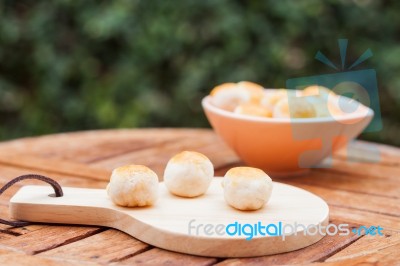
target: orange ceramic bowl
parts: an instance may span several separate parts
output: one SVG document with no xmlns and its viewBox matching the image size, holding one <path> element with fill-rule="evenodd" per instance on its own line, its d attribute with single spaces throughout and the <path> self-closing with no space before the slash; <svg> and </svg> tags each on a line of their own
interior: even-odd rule
<svg viewBox="0 0 400 266">
<path fill-rule="evenodd" d="M 209 122 L 217 133 L 237 154 L 247 165 L 263 169 L 270 175 L 275 176 L 290 175 L 302 173 L 315 166 L 338 149 L 344 146 L 350 140 L 359 135 L 370 122 L 374 114 L 370 108 L 353 101 L 348 101 L 348 105 L 357 103 L 357 111 L 352 113 L 335 117 L 302 118 L 298 119 L 282 118 L 271 118 L 243 115 L 224 110 L 212 104 L 209 95 L 202 100 L 202 105 Z"/>
</svg>

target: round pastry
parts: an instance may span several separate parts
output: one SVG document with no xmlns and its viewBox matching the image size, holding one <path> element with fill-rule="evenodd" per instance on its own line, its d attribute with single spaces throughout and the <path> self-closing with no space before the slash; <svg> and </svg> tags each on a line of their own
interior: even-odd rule
<svg viewBox="0 0 400 266">
<path fill-rule="evenodd" d="M 245 81 L 237 83 L 225 83 L 215 87 L 210 94 L 212 103 L 216 106 L 229 111 L 233 111 L 239 104 L 244 103 L 251 102 L 258 103 L 264 95 L 264 91 L 263 87 L 255 83 Z"/>
<path fill-rule="evenodd" d="M 335 93 L 329 89 L 323 86 L 316 85 L 312 85 L 305 88 L 305 89 L 301 91 L 302 96 L 313 96 L 320 97 L 326 100 L 332 95 L 335 95 Z"/>
<path fill-rule="evenodd" d="M 304 98 L 300 97 L 288 97 L 290 98 L 285 98 L 279 101 L 275 106 L 273 112 L 273 117 L 278 118 L 309 118 L 316 117 L 317 113 L 313 105 Z"/>
<path fill-rule="evenodd" d="M 258 104 L 250 103 L 243 103 L 245 104 L 241 104 L 235 108 L 234 113 L 247 115 L 265 117 L 272 117 L 272 112 L 268 109 Z"/>
<path fill-rule="evenodd" d="M 322 98 L 324 97 L 312 96 L 306 96 L 301 98 L 305 99 L 308 102 L 312 104 L 314 108 L 316 113 L 316 117 L 329 117 L 330 115 L 330 113 L 328 109 L 328 103 L 329 103 L 328 99 Z"/>
<path fill-rule="evenodd" d="M 288 97 L 288 94 L 286 89 L 280 89 L 278 90 L 272 91 L 268 91 L 262 99 L 261 101 L 261 105 L 270 110 L 271 114 L 275 106 L 280 100 Z"/>
<path fill-rule="evenodd" d="M 164 176 L 164 182 L 169 191 L 173 194 L 183 197 L 195 197 L 204 194 L 207 190 L 211 182 L 214 175 L 214 168 L 210 160 L 204 155 L 200 153 L 191 151 L 183 151 L 170 159 L 165 169 Z"/>
<path fill-rule="evenodd" d="M 112 201 L 117 205 L 129 207 L 154 205 L 158 197 L 158 178 L 157 174 L 147 167 L 140 165 L 127 165 L 114 169 L 111 176 L 110 181 L 107 187 L 107 192 Z"/>
<path fill-rule="evenodd" d="M 237 105 L 244 102 L 248 102 L 251 99 L 249 94 L 247 91 L 240 88 L 234 83 L 224 83 L 214 88 L 210 93 L 211 97 L 211 101 L 214 105 L 218 107 L 229 111 L 233 111 Z"/>
<path fill-rule="evenodd" d="M 272 192 L 273 184 L 271 178 L 263 171 L 259 169 L 250 167 L 236 167 L 229 170 L 225 175 L 223 180 L 224 194 L 225 199 L 228 204 L 233 207 L 240 210 L 256 210 L 262 208 L 269 200 Z"/>
<path fill-rule="evenodd" d="M 250 102 L 257 103 L 259 103 L 264 96 L 265 96 L 265 92 L 264 88 L 260 85 L 252 82 L 246 81 L 240 81 L 242 82 L 238 82 L 237 85 L 238 87 L 245 90 L 250 96 Z"/>
</svg>

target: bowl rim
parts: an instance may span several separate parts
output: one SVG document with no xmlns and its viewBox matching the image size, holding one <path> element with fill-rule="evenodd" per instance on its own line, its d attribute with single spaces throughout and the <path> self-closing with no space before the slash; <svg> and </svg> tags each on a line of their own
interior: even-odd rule
<svg viewBox="0 0 400 266">
<path fill-rule="evenodd" d="M 277 118 L 261 117 L 239 114 L 234 113 L 220 108 L 214 105 L 210 101 L 211 97 L 212 96 L 208 95 L 203 98 L 201 102 L 203 109 L 208 110 L 221 116 L 229 117 L 229 118 L 248 121 L 264 123 L 281 123 L 285 124 L 294 123 L 311 123 L 309 124 L 317 123 L 321 123 L 344 122 L 345 123 L 354 120 L 359 120 L 364 119 L 368 117 L 373 117 L 374 111 L 370 108 L 360 103 L 363 107 L 367 109 L 367 113 L 360 112 L 334 117 L 328 117 L 306 118 L 294 118 L 296 119 L 288 118 Z"/>
</svg>

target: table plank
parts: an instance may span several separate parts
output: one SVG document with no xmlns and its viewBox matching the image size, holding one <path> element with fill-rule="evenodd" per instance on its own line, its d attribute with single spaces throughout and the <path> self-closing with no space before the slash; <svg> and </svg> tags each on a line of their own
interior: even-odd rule
<svg viewBox="0 0 400 266">
<path fill-rule="evenodd" d="M 96 130 L 80 132 L 64 133 L 19 139 L 6 142 L 0 143 L 0 153 L 7 154 L 14 153 L 34 155 L 46 158 L 57 158 L 75 162 L 87 163 L 95 161 L 99 159 L 104 159 L 140 149 L 157 146 L 170 141 L 178 141 L 182 138 L 189 138 L 194 139 L 208 137 L 218 138 L 213 132 L 207 129 L 185 129 L 163 128 L 153 128 L 155 129 L 115 130 Z"/>
<path fill-rule="evenodd" d="M 70 225 L 66 226 L 47 226 L 24 235 L 18 236 L 11 238 L 5 240 L 0 243 L 0 247 L 12 247 L 16 249 L 24 252 L 31 255 L 40 253 L 45 251 L 51 249 L 85 238 L 98 233 L 105 230 L 104 228 L 95 227 L 89 226 L 75 226 Z"/>
<path fill-rule="evenodd" d="M 38 157 L 34 155 L 16 154 L 9 155 L 0 154 L 0 165 L 4 165 L 24 168 L 33 171 L 46 171 L 52 173 L 58 173 L 71 175 L 75 177 L 80 177 L 103 181 L 108 181 L 111 171 L 97 167 L 92 167 L 85 164 L 63 160 L 50 158 L 44 158 Z"/>
<path fill-rule="evenodd" d="M 3 184 L 16 177 L 22 175 L 31 173 L 43 175 L 47 176 L 52 178 L 58 182 L 63 186 L 79 187 L 94 188 L 105 188 L 109 181 L 103 181 L 91 179 L 83 177 L 76 176 L 68 174 L 63 174 L 39 170 L 34 171 L 28 168 L 17 167 L 13 166 L 3 165 L 0 164 L 0 183 Z M 14 194 L 10 192 L 14 190 L 14 192 L 20 187 L 24 185 L 34 184 L 43 185 L 45 184 L 40 181 L 32 180 L 24 180 L 24 181 L 17 183 L 2 195 L 2 199 L 6 199 L 8 200 L 10 196 Z"/>
<path fill-rule="evenodd" d="M 212 258 L 202 257 L 184 254 L 169 251 L 157 248 L 154 248 L 150 250 L 133 257 L 126 259 L 117 265 L 147 265 L 154 266 L 158 265 L 195 266 L 202 266 L 211 265 L 218 261 L 216 258 Z"/>
<path fill-rule="evenodd" d="M 361 162 L 333 159 L 332 162 L 332 168 L 329 170 L 335 173 L 343 174 L 347 176 L 353 176 L 370 177 L 374 178 L 391 180 L 396 181 L 398 180 L 398 176 L 400 176 L 400 167 L 397 165 L 388 165 L 377 163 L 379 162 L 369 163 Z"/>
<path fill-rule="evenodd" d="M 343 160 L 350 161 L 364 162 L 383 165 L 400 166 L 400 148 L 387 145 L 383 144 L 369 142 L 365 141 L 357 140 L 358 141 L 353 141 L 346 147 L 339 150 L 335 153 L 334 157 L 339 158 Z M 379 159 L 377 162 L 377 156 Z"/>
<path fill-rule="evenodd" d="M 373 236 L 368 235 L 361 238 L 361 239 L 350 245 L 345 249 L 335 254 L 326 260 L 328 262 L 332 262 L 344 260 L 372 254 L 377 253 L 381 250 L 386 248 L 400 244 L 400 232 L 387 232 L 388 234 L 384 237 L 377 238 Z"/>
<path fill-rule="evenodd" d="M 375 195 L 390 198 L 400 198 L 400 190 L 399 181 L 388 179 L 381 179 L 371 176 L 347 175 L 339 173 L 336 173 L 328 169 L 315 169 L 302 176 L 287 178 L 276 178 L 275 181 L 288 180 L 298 183 L 317 186 L 331 189 L 362 193 L 369 195 Z"/>
<path fill-rule="evenodd" d="M 380 250 L 374 253 L 348 259 L 330 262 L 326 262 L 314 264 L 309 265 L 316 266 L 344 266 L 342 265 L 351 266 L 369 265 L 386 266 L 388 265 L 393 266 L 399 265 L 400 249 L 400 244 L 395 244 L 397 245 L 387 247 Z"/>
<path fill-rule="evenodd" d="M 30 233 L 34 231 L 39 230 L 45 227 L 47 227 L 50 225 L 40 224 L 31 224 L 33 225 L 29 225 L 21 227 L 11 227 L 7 225 L 1 225 L 1 233 L 4 233 L 9 234 L 13 236 L 18 236 Z"/>
<path fill-rule="evenodd" d="M 40 253 L 40 256 L 65 260 L 73 259 L 85 262 L 108 263 L 120 261 L 145 251 L 152 247 L 120 231 L 110 229 L 85 238 L 79 241 L 74 242 Z M 96 248 L 93 248 L 93 243 L 96 243 Z"/>
<path fill-rule="evenodd" d="M 379 225 L 386 230 L 391 230 L 400 231 L 400 221 L 399 217 L 384 215 L 367 211 L 345 208 L 347 207 L 334 206 L 330 206 L 330 219 L 336 219 L 343 220 L 349 223 L 357 223 L 363 225 L 370 226 L 374 226 Z"/>
<path fill-rule="evenodd" d="M 333 206 L 337 206 L 350 209 L 366 211 L 385 215 L 398 217 L 400 220 L 400 198 L 390 198 L 351 191 L 336 190 L 315 186 L 303 184 L 299 182 L 289 180 L 289 181 L 284 183 L 293 185 L 302 188 L 315 194 L 323 198 L 328 204 Z M 368 202 L 368 204 L 364 203 Z"/>
<path fill-rule="evenodd" d="M 162 179 L 163 173 L 168 160 L 177 153 L 183 150 L 190 150 L 203 153 L 208 156 L 216 168 L 238 161 L 238 157 L 231 151 L 226 149 L 225 143 L 214 143 L 210 144 L 215 138 L 215 136 L 207 136 L 207 138 L 202 138 L 195 141 L 191 138 L 183 138 L 176 142 L 169 142 L 159 146 L 138 151 L 127 153 L 104 160 L 99 160 L 89 165 L 110 170 L 125 164 L 142 164 L 149 167 L 158 174 L 161 181 Z"/>
<path fill-rule="evenodd" d="M 24 253 L 13 251 L 9 249 L 4 249 L 0 247 L 0 265 L 7 265 L 30 266 L 34 265 L 47 266 L 74 266 L 78 265 L 87 266 L 99 266 L 99 264 L 92 262 L 84 263 L 79 262 L 81 261 L 72 260 L 66 261 L 68 260 L 60 260 L 54 259 L 44 258 L 33 256 L 28 255 Z"/>
</svg>

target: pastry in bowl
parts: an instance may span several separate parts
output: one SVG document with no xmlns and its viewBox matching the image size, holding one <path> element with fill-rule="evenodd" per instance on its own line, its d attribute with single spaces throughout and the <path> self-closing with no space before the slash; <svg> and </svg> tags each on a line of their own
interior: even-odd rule
<svg viewBox="0 0 400 266">
<path fill-rule="evenodd" d="M 258 104 L 252 103 L 241 103 L 243 104 L 239 104 L 234 110 L 234 113 L 246 115 L 256 116 L 265 117 L 272 117 L 272 112 L 270 109 Z"/>
<path fill-rule="evenodd" d="M 273 110 L 273 117 L 280 118 L 309 118 L 316 117 L 317 115 L 316 109 L 313 104 L 308 101 L 304 98 L 286 97 L 288 98 L 284 98 L 277 102 Z"/>
<path fill-rule="evenodd" d="M 243 103 L 258 103 L 264 95 L 264 91 L 263 87 L 257 84 L 251 82 L 243 81 L 238 83 L 225 83 L 215 87 L 210 94 L 212 97 L 212 102 L 217 106 L 226 110 L 234 111 L 237 106 Z"/>
<path fill-rule="evenodd" d="M 284 89 L 270 90 L 264 90 L 260 85 L 247 81 L 243 81 L 238 83 L 225 83 L 214 88 L 210 93 L 210 97 L 212 104 L 224 110 L 233 112 L 237 114 L 262 117 L 283 118 L 307 118 L 335 116 L 341 114 L 334 103 L 336 103 L 338 96 L 327 88 L 320 86 L 314 85 L 307 87 L 303 90 L 288 90 Z"/>
<path fill-rule="evenodd" d="M 218 103 L 221 101 L 215 101 L 213 93 L 202 100 L 202 106 L 210 123 L 217 133 L 236 153 L 247 165 L 263 169 L 271 176 L 292 175 L 306 172 L 310 168 L 316 165 L 359 134 L 369 123 L 374 115 L 373 110 L 358 102 L 336 94 L 326 88 L 319 86 L 311 86 L 302 90 L 264 89 L 262 96 L 242 98 L 240 102 L 232 102 L 228 109 Z M 229 95 L 229 89 L 224 92 Z"/>
</svg>

